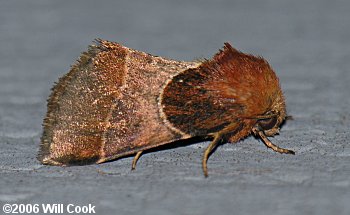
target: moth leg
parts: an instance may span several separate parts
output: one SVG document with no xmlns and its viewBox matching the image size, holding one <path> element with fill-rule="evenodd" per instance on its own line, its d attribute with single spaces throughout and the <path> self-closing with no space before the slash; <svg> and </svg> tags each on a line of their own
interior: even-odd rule
<svg viewBox="0 0 350 215">
<path fill-rule="evenodd" d="M 132 166 L 131 170 L 135 170 L 137 162 L 141 155 L 143 151 L 138 151 L 135 156 L 132 162 Z"/>
<path fill-rule="evenodd" d="M 202 163 L 203 172 L 205 177 L 209 177 L 208 176 L 207 161 L 209 156 L 212 151 L 219 143 L 221 139 L 221 135 L 217 134 L 214 139 L 209 145 L 206 149 L 203 156 Z"/>
<path fill-rule="evenodd" d="M 264 131 L 259 131 L 257 132 L 259 136 L 263 141 L 265 145 L 269 148 L 270 148 L 275 151 L 281 153 L 289 154 L 293 154 L 294 156 L 295 152 L 293 151 L 288 149 L 280 148 L 279 146 L 275 145 L 267 138 L 263 132 Z"/>
</svg>

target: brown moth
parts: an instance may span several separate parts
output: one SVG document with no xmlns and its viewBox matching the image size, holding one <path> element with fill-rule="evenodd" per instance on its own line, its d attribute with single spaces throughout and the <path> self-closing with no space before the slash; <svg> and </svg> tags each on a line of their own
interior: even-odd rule
<svg viewBox="0 0 350 215">
<path fill-rule="evenodd" d="M 221 141 L 234 143 L 250 134 L 260 137 L 265 144 L 276 152 L 294 154 L 291 150 L 280 148 L 269 141 L 267 137 L 278 133 L 280 124 L 286 119 L 286 110 L 284 98 L 276 75 L 265 59 L 237 51 L 228 42 L 212 59 L 201 62 L 186 62 L 167 59 L 131 49 L 116 43 L 98 39 L 80 58 L 67 75 L 66 73 L 53 88 L 52 93 L 48 100 L 48 112 L 43 124 L 43 134 L 41 140 L 41 147 L 38 158 L 43 164 L 58 165 L 101 163 L 128 155 L 136 154 L 132 166 L 134 170 L 137 161 L 143 151 L 154 147 L 197 136 L 213 139 L 205 151 L 202 161 L 204 175 L 208 176 L 207 165 L 208 156 Z"/>
</svg>

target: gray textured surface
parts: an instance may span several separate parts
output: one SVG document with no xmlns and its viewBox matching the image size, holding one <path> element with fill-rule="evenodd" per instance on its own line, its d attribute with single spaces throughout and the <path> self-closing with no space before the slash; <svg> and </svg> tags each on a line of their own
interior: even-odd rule
<svg viewBox="0 0 350 215">
<path fill-rule="evenodd" d="M 111 1 L 39 1 L 23 1 L 14 0 L 0 2 L 0 189 L 1 206 L 5 203 L 54 203 L 95 204 L 97 214 L 325 214 L 350 214 L 350 108 L 350 54 L 349 1 L 209 1 L 161 1 L 146 1 L 123 3 Z M 272 139 L 276 144 L 293 149 L 298 153 L 294 156 L 277 154 L 268 149 L 259 141 L 251 137 L 235 145 L 226 144 L 218 148 L 209 161 L 210 178 L 204 179 L 200 162 L 204 147 L 209 143 L 201 143 L 144 154 L 139 161 L 137 171 L 130 172 L 131 157 L 104 164 L 66 168 L 41 166 L 35 158 L 38 150 L 42 119 L 46 110 L 46 100 L 51 86 L 58 78 L 69 70 L 69 66 L 90 43 L 96 37 L 120 42 L 127 46 L 157 55 L 186 60 L 212 56 L 227 40 L 243 51 L 261 55 L 267 58 L 279 76 L 285 93 L 289 112 L 295 119 L 284 126 L 280 135 Z"/>
</svg>

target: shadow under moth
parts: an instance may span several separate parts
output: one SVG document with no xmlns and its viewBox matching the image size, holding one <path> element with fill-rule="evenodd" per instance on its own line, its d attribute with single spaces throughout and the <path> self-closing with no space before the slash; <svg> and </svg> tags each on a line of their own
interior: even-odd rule
<svg viewBox="0 0 350 215">
<path fill-rule="evenodd" d="M 125 47 L 117 43 L 97 39 L 79 59 L 67 74 L 60 78 L 53 88 L 48 101 L 48 111 L 43 123 L 43 132 L 38 158 L 43 164 L 64 166 L 66 165 L 100 163 L 135 154 L 132 166 L 134 170 L 137 161 L 143 151 L 176 141 L 195 137 L 212 138 L 211 142 L 204 152 L 202 163 L 204 175 L 208 177 L 207 162 L 209 155 L 217 145 L 223 142 L 234 143 L 251 134 L 262 139 L 265 145 L 277 152 L 291 154 L 295 152 L 281 148 L 270 142 L 267 136 L 272 136 L 279 132 L 279 127 L 287 117 L 284 97 L 276 75 L 265 59 L 237 51 L 228 43 L 211 59 L 198 62 L 177 61 L 155 56 Z"/>
</svg>

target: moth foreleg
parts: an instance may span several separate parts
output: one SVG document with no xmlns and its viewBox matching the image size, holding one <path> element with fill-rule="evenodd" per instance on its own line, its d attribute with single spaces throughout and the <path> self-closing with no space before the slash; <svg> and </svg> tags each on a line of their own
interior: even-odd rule
<svg viewBox="0 0 350 215">
<path fill-rule="evenodd" d="M 272 143 L 266 136 L 263 131 L 258 131 L 256 132 L 263 141 L 265 145 L 269 148 L 270 148 L 275 151 L 281 153 L 289 154 L 293 154 L 294 156 L 295 152 L 294 151 L 287 149 L 281 148 L 278 146 Z"/>
</svg>

